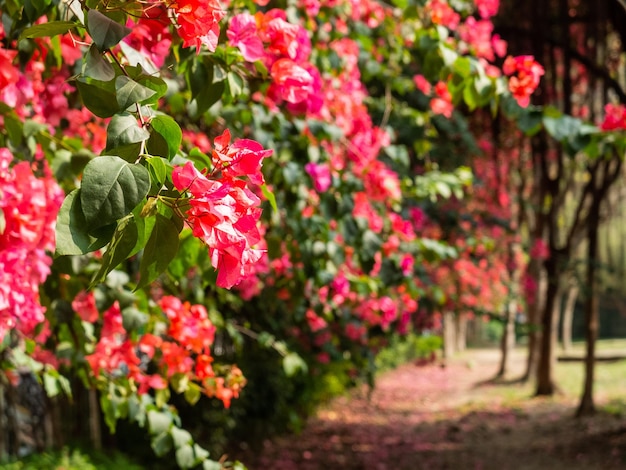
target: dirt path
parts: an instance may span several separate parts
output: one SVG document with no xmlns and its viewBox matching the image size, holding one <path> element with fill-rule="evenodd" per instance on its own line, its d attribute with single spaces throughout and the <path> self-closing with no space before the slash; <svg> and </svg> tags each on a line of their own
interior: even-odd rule
<svg viewBox="0 0 626 470">
<path fill-rule="evenodd" d="M 624 420 L 607 415 L 581 420 L 572 419 L 575 402 L 564 398 L 521 400 L 512 400 L 506 396 L 506 387 L 478 384 L 493 377 L 497 369 L 498 351 L 477 350 L 449 362 L 445 368 L 435 365 L 420 367 L 409 363 L 378 378 L 377 387 L 369 400 L 364 389 L 336 399 L 314 417 L 299 436 L 287 436 L 265 446 L 263 453 L 248 463 L 250 469 L 303 470 L 331 469 L 400 470 L 428 469 L 517 470 L 607 470 L 626 469 L 626 437 Z M 514 371 L 522 373 L 523 355 L 519 353 L 514 356 Z"/>
</svg>

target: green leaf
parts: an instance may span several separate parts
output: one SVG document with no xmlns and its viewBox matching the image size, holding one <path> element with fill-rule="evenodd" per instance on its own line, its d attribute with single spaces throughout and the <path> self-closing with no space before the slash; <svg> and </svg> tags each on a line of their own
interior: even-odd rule
<svg viewBox="0 0 626 470">
<path fill-rule="evenodd" d="M 149 322 L 150 316 L 146 313 L 141 311 L 134 307 L 126 307 L 122 312 L 123 326 L 126 331 L 136 331 L 140 329 Z"/>
<path fill-rule="evenodd" d="M 71 255 L 80 255 L 95 251 L 106 245 L 111 239 L 113 228 L 105 227 L 94 234 L 90 234 L 87 229 L 87 225 L 81 203 L 81 189 L 76 189 L 69 194 L 65 199 L 58 214 L 56 225 L 56 256 Z"/>
<path fill-rule="evenodd" d="M 161 457 L 167 454 L 171 450 L 172 446 L 172 439 L 170 433 L 167 431 L 165 431 L 152 438 L 151 446 L 156 456 Z"/>
<path fill-rule="evenodd" d="M 212 84 L 203 89 L 195 98 L 196 108 L 194 115 L 197 117 L 203 114 L 222 97 L 225 89 L 225 81 L 223 80 Z"/>
<path fill-rule="evenodd" d="M 173 438 L 174 446 L 177 448 L 181 447 L 185 445 L 189 445 L 192 441 L 192 437 L 190 433 L 183 429 L 174 426 L 171 430 L 172 440 Z"/>
<path fill-rule="evenodd" d="M 9 114 L 4 117 L 4 126 L 10 140 L 16 147 L 20 145 L 23 141 L 23 125 L 21 121 L 13 114 Z"/>
<path fill-rule="evenodd" d="M 203 470 L 221 470 L 222 466 L 219 462 L 211 460 L 205 460 L 203 463 Z"/>
<path fill-rule="evenodd" d="M 543 116 L 541 110 L 523 110 L 517 120 L 517 124 L 520 130 L 522 130 L 526 135 L 531 136 L 537 133 L 541 128 L 542 120 Z"/>
<path fill-rule="evenodd" d="M 155 225 L 156 219 L 155 214 L 143 214 L 143 210 L 148 203 L 153 204 L 156 211 L 156 202 L 154 199 L 150 199 L 144 203 L 140 203 L 133 211 L 133 213 L 137 227 L 138 233 L 138 240 L 136 245 L 129 256 L 132 256 L 144 248 L 146 243 L 150 236 Z"/>
<path fill-rule="evenodd" d="M 107 128 L 107 149 L 112 149 L 126 145 L 138 143 L 145 141 L 150 137 L 150 133 L 145 129 L 140 126 L 137 120 L 133 115 L 126 113 L 120 113 L 113 116 Z"/>
<path fill-rule="evenodd" d="M 295 375 L 299 371 L 306 373 L 308 369 L 306 362 L 297 354 L 295 352 L 291 352 L 286 355 L 283 359 L 283 368 L 286 375 L 290 377 Z"/>
<path fill-rule="evenodd" d="M 229 91 L 230 96 L 236 97 L 243 93 L 244 81 L 242 77 L 238 74 L 234 72 L 229 72 L 227 75 L 227 80 Z"/>
<path fill-rule="evenodd" d="M 145 168 L 139 165 L 131 164 L 116 156 L 100 156 L 90 161 L 84 171 L 80 195 L 82 208 L 86 223 L 89 229 L 93 229 L 115 223 L 130 213 L 147 195 L 150 185 L 149 173 Z"/>
<path fill-rule="evenodd" d="M 80 78 L 75 82 L 79 91 L 84 105 L 95 115 L 102 118 L 107 118 L 113 116 L 120 110 L 117 101 L 115 91 L 115 85 L 113 80 L 107 82 L 103 81 L 84 78 Z"/>
<path fill-rule="evenodd" d="M 138 241 L 138 232 L 134 217 L 131 215 L 119 220 L 111 241 L 101 260 L 101 266 L 91 282 L 91 289 L 97 284 L 104 281 L 109 272 L 130 256 Z"/>
<path fill-rule="evenodd" d="M 558 141 L 574 138 L 578 133 L 582 125 L 582 121 L 567 115 L 563 115 L 558 117 L 543 116 L 543 123 L 547 132 Z"/>
<path fill-rule="evenodd" d="M 273 192 L 268 189 L 267 184 L 263 184 L 262 186 L 261 184 L 261 189 L 262 193 L 267 200 L 269 201 L 271 206 L 274 211 L 274 212 L 278 213 L 279 212 L 275 196 Z"/>
<path fill-rule="evenodd" d="M 141 104 L 148 105 L 152 105 L 157 104 L 159 99 L 167 93 L 168 89 L 167 83 L 157 75 L 153 75 L 146 73 L 140 65 L 135 66 L 126 66 L 125 71 L 131 79 L 143 86 L 154 91 L 156 93 L 150 97 L 143 100 Z"/>
<path fill-rule="evenodd" d="M 109 49 L 117 44 L 132 31 L 131 29 L 113 20 L 102 13 L 94 9 L 89 9 L 87 16 L 87 24 L 89 33 L 97 47 L 102 51 Z"/>
<path fill-rule="evenodd" d="M 214 66 L 207 67 L 204 63 L 195 60 L 190 68 L 189 68 L 186 76 L 189 87 L 191 91 L 191 95 L 192 99 L 197 97 L 196 96 L 206 88 L 207 84 L 211 84 L 213 82 L 214 72 Z"/>
<path fill-rule="evenodd" d="M 43 380 L 44 388 L 48 397 L 52 398 L 58 395 L 60 391 L 59 385 L 55 377 L 51 375 L 49 371 L 45 371 L 43 375 Z"/>
<path fill-rule="evenodd" d="M 174 157 L 179 151 L 182 141 L 182 132 L 180 127 L 174 119 L 166 115 L 159 115 L 152 119 L 150 123 L 153 133 L 157 133 L 164 139 L 167 144 L 168 150 L 168 155 L 161 155 L 170 159 Z"/>
<path fill-rule="evenodd" d="M 153 281 L 163 272 L 164 272 L 169 264 L 176 255 L 178 250 L 179 236 L 179 232 L 174 222 L 170 219 L 160 214 L 156 214 L 156 223 L 153 229 L 150 237 L 146 245 L 140 265 L 140 280 L 137 289 L 144 287 Z"/>
<path fill-rule="evenodd" d="M 167 175 L 167 166 L 163 158 L 159 157 L 153 157 L 145 159 L 150 167 L 152 173 L 156 179 L 156 183 L 160 186 L 165 182 Z"/>
<path fill-rule="evenodd" d="M 199 148 L 195 147 L 189 151 L 188 157 L 191 161 L 197 164 L 196 167 L 199 168 L 211 168 L 212 164 L 211 157 L 202 152 Z"/>
<path fill-rule="evenodd" d="M 193 448 L 197 463 L 199 461 L 203 461 L 209 457 L 209 452 L 205 449 L 201 447 L 197 444 L 193 444 Z"/>
<path fill-rule="evenodd" d="M 116 78 L 115 83 L 117 101 L 120 109 L 125 109 L 134 104 L 141 103 L 155 95 L 157 92 L 138 83 L 127 76 L 121 75 Z"/>
<path fill-rule="evenodd" d="M 160 434 L 164 432 L 169 432 L 171 426 L 173 422 L 171 415 L 166 413 L 153 410 L 150 410 L 147 415 L 150 432 L 151 434 L 156 435 Z"/>
<path fill-rule="evenodd" d="M 195 458 L 192 446 L 187 444 L 181 447 L 176 450 L 176 459 L 177 463 L 181 468 L 186 469 L 193 467 L 195 464 Z"/>
<path fill-rule="evenodd" d="M 70 21 L 53 21 L 51 22 L 35 25 L 25 29 L 20 35 L 18 39 L 28 39 L 44 37 L 51 37 L 65 33 L 75 27 L 79 27 L 83 26 L 78 23 Z"/>
<path fill-rule="evenodd" d="M 105 59 L 103 55 L 93 43 L 85 55 L 84 61 L 85 63 L 83 71 L 83 75 L 87 77 L 106 82 L 112 81 L 115 77 L 115 72 L 110 62 Z"/>
<path fill-rule="evenodd" d="M 185 399 L 189 404 L 193 406 L 198 402 L 202 394 L 198 385 L 194 383 L 190 383 L 188 388 L 185 390 L 184 395 Z"/>
</svg>

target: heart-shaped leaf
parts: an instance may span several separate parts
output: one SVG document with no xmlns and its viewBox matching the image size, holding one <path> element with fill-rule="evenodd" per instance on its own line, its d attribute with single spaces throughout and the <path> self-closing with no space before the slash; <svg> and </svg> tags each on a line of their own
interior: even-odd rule
<svg viewBox="0 0 626 470">
<path fill-rule="evenodd" d="M 113 20 L 97 10 L 91 8 L 87 15 L 88 27 L 89 35 L 93 38 L 94 42 L 100 51 L 104 51 L 116 45 L 131 32 L 131 29 Z"/>
<path fill-rule="evenodd" d="M 92 160 L 85 168 L 81 188 L 81 201 L 86 223 L 89 229 L 93 229 L 114 223 L 129 214 L 147 195 L 150 185 L 149 173 L 143 166 L 131 164 L 116 156 L 101 156 Z"/>
</svg>

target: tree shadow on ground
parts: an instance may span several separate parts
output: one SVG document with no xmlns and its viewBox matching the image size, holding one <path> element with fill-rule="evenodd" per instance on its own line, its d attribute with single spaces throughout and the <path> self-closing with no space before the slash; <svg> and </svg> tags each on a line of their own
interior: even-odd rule
<svg viewBox="0 0 626 470">
<path fill-rule="evenodd" d="M 305 470 L 329 469 L 366 470 L 467 469 L 486 470 L 614 470 L 626 468 L 626 430 L 623 419 L 615 414 L 601 413 L 594 417 L 574 420 L 572 404 L 553 399 L 531 399 L 512 405 L 491 398 L 494 390 L 487 391 L 485 375 L 458 365 L 444 371 L 435 366 L 419 368 L 408 365 L 383 376 L 369 401 L 363 390 L 335 400 L 310 421 L 302 433 L 266 442 L 261 453 L 240 456 L 250 469 Z"/>
</svg>

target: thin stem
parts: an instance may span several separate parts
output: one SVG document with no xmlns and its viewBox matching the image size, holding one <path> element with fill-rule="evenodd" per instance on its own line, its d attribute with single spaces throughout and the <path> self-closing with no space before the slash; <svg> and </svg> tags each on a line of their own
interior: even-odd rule
<svg viewBox="0 0 626 470">
<path fill-rule="evenodd" d="M 106 51 L 115 62 L 121 70 L 124 75 L 130 79 L 132 79 L 128 73 L 123 65 L 110 49 Z M 141 123 L 142 127 L 146 127 L 147 123 L 142 114 L 140 105 L 139 103 L 135 103 L 137 111 L 138 118 Z M 142 147 L 140 153 L 145 153 L 145 141 L 142 141 Z"/>
</svg>

